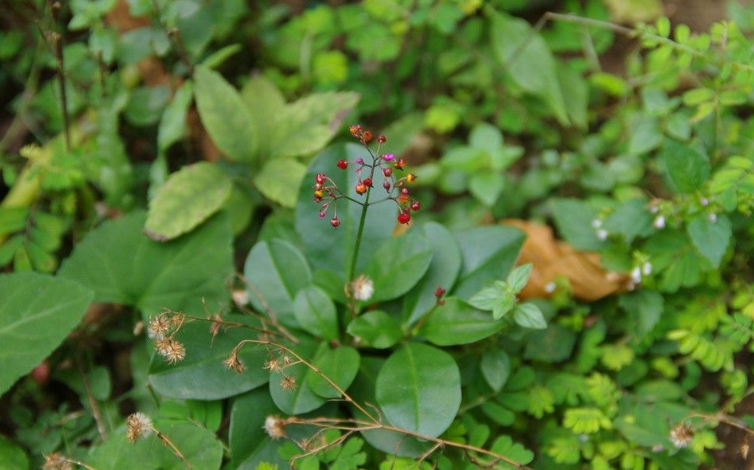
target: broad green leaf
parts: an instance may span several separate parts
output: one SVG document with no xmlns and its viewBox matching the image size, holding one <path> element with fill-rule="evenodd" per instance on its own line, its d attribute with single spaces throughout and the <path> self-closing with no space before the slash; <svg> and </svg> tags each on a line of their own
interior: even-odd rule
<svg viewBox="0 0 754 470">
<path fill-rule="evenodd" d="M 29 460 L 26 454 L 22 448 L 13 442 L 3 438 L 0 438 L 0 462 L 0 467 L 3 470 L 29 470 Z"/>
<path fill-rule="evenodd" d="M 709 158 L 694 147 L 671 140 L 666 140 L 660 153 L 658 158 L 664 168 L 665 173 L 668 179 L 677 190 L 682 193 L 690 193 L 698 190 L 705 181 L 709 178 L 710 172 L 710 165 Z"/>
<path fill-rule="evenodd" d="M 273 143 L 270 150 L 274 157 L 294 157 L 310 154 L 320 150 L 329 142 L 341 127 L 343 121 L 359 100 L 359 94 L 350 92 L 329 92 L 309 95 L 283 107 L 275 121 L 276 125 L 272 135 Z"/>
<path fill-rule="evenodd" d="M 93 297 L 91 290 L 75 282 L 34 273 L 14 273 L 0 276 L 0 324 L 0 359 L 4 365 L 0 371 L 0 395 L 6 392 L 17 380 L 46 358 L 54 349 L 58 347 L 83 316 Z"/>
<path fill-rule="evenodd" d="M 240 95 L 220 74 L 202 66 L 197 66 L 194 73 L 195 93 L 197 108 L 203 124 L 213 141 L 222 152 L 234 160 L 248 162 L 253 159 L 258 135 L 253 123 L 249 110 L 243 103 Z"/>
<path fill-rule="evenodd" d="M 473 343 L 499 332 L 503 327 L 505 323 L 495 320 L 489 313 L 476 309 L 459 298 L 447 298 L 445 305 L 439 307 L 428 317 L 419 333 L 436 345 L 444 346 Z"/>
<path fill-rule="evenodd" d="M 149 210 L 145 227 L 145 233 L 155 240 L 164 241 L 173 239 L 192 230 L 220 209 L 230 194 L 232 187 L 232 179 L 216 165 L 206 162 L 200 162 L 183 168 L 170 176 L 168 180 L 159 188 L 154 198 L 150 201 Z"/>
<path fill-rule="evenodd" d="M 533 331 L 527 336 L 524 357 L 530 360 L 540 361 L 548 363 L 556 363 L 568 359 L 571 355 L 577 339 L 577 335 L 570 329 L 555 323 L 550 323 L 546 329 L 542 330 Z"/>
<path fill-rule="evenodd" d="M 362 435 L 368 443 L 377 449 L 386 453 L 403 457 L 418 457 L 431 448 L 432 443 L 419 440 L 401 433 L 383 430 L 372 430 L 370 431 L 362 431 Z M 386 359 L 364 356 L 361 362 L 359 373 L 348 393 L 359 403 L 377 403 L 375 396 L 376 383 L 379 373 Z M 357 419 L 368 420 L 366 416 L 351 405 L 352 416 Z M 380 419 L 373 409 L 367 407 L 368 411 L 374 415 L 375 419 Z"/>
<path fill-rule="evenodd" d="M 338 322 L 336 309 L 334 303 L 326 293 L 318 287 L 314 286 L 310 286 L 298 291 L 295 296 L 293 306 L 293 312 L 295 317 L 302 328 L 314 336 L 317 336 L 330 341 L 337 341 L 339 336 L 338 331 Z"/>
<path fill-rule="evenodd" d="M 331 146 L 323 151 L 312 161 L 299 191 L 298 203 L 296 204 L 295 227 L 303 242 L 303 247 L 309 261 L 315 269 L 325 269 L 335 272 L 345 281 L 352 259 L 356 236 L 363 207 L 349 201 L 341 200 L 338 205 L 338 216 L 342 224 L 336 229 L 330 226 L 329 219 L 333 213 L 333 207 L 329 208 L 328 216 L 324 220 L 318 216 L 321 207 L 312 201 L 313 193 L 312 187 L 316 174 L 324 172 L 349 196 L 360 201 L 365 197 L 357 195 L 353 188 L 359 178 L 350 168 L 344 171 L 337 168 L 336 164 L 339 159 L 353 161 L 358 158 L 369 159 L 369 154 L 363 147 L 353 144 Z M 381 242 L 389 238 L 395 226 L 397 211 L 393 204 L 379 204 L 369 207 L 364 228 L 358 261 L 356 265 L 356 274 L 364 272 L 364 268 Z M 381 196 L 383 177 L 381 172 L 376 172 L 373 181 L 372 200 Z"/>
<path fill-rule="evenodd" d="M 664 308 L 664 298 L 660 293 L 649 290 L 641 290 L 634 293 L 628 293 L 624 294 L 619 297 L 619 305 L 631 315 L 636 325 L 636 329 L 635 333 L 638 337 L 642 337 L 651 331 L 660 319 Z"/>
<path fill-rule="evenodd" d="M 493 206 L 505 188 L 505 179 L 501 173 L 486 171 L 488 172 L 478 173 L 472 176 L 468 183 L 469 192 L 478 200 L 485 205 L 489 207 Z"/>
<path fill-rule="evenodd" d="M 119 429 L 103 444 L 93 449 L 84 461 L 97 470 L 186 470 L 186 464 L 167 446 L 154 433 L 133 443 L 127 440 L 125 429 Z M 212 432 L 191 422 L 186 421 L 160 420 L 153 424 L 163 434 L 178 448 L 194 470 L 219 470 L 223 456 L 223 445 Z"/>
<path fill-rule="evenodd" d="M 262 241 L 256 244 L 249 253 L 244 265 L 244 275 L 250 301 L 258 311 L 273 315 L 281 322 L 287 325 L 297 327 L 298 323 L 294 315 L 294 300 L 298 292 L 312 283 L 312 275 L 306 260 L 299 250 L 293 245 L 285 241 L 274 239 L 268 242 Z"/>
<path fill-rule="evenodd" d="M 508 72 L 518 86 L 541 99 L 550 109 L 561 124 L 565 126 L 569 124 L 565 101 L 561 89 L 556 66 L 556 62 L 545 41 L 537 34 L 531 36 L 531 26 L 524 20 L 500 13 L 491 13 L 491 39 L 493 49 L 500 63 L 506 67 Z"/>
<path fill-rule="evenodd" d="M 730 243 L 732 232 L 731 223 L 727 216 L 723 215 L 719 216 L 712 220 L 706 214 L 700 214 L 692 219 L 689 223 L 687 229 L 689 235 L 694 245 L 699 251 L 715 268 L 719 267 L 720 263 L 725 252 Z"/>
<path fill-rule="evenodd" d="M 436 303 L 437 299 L 434 294 L 437 287 L 444 287 L 448 292 L 452 289 L 461 267 L 461 253 L 457 243 L 451 232 L 442 225 L 434 222 L 429 222 L 414 229 L 422 232 L 429 245 L 433 249 L 432 259 L 426 273 L 403 298 L 403 313 L 405 321 L 410 325 L 414 323 L 431 309 Z"/>
<path fill-rule="evenodd" d="M 254 74 L 243 86 L 241 94 L 244 103 L 249 111 L 253 127 L 259 131 L 255 134 L 260 136 L 257 147 L 257 155 L 267 159 L 274 142 L 272 137 L 277 123 L 277 118 L 285 104 L 285 98 L 275 84 L 260 74 Z"/>
<path fill-rule="evenodd" d="M 571 67 L 560 64 L 557 68 L 557 73 L 560 87 L 563 92 L 563 96 L 564 102 L 569 119 L 573 125 L 583 130 L 587 129 L 588 122 L 589 86 L 585 79 L 576 71 Z"/>
<path fill-rule="evenodd" d="M 651 229 L 652 221 L 652 217 L 647 209 L 647 205 L 645 199 L 632 199 L 621 204 L 604 222 L 602 228 L 610 233 L 617 233 L 622 235 L 626 243 L 630 245 L 637 236 L 647 235 Z"/>
<path fill-rule="evenodd" d="M 309 384 L 311 375 L 317 374 L 303 364 L 297 364 L 285 368 L 283 372 L 274 372 L 270 374 L 269 392 L 276 406 L 283 412 L 289 415 L 296 415 L 306 413 L 317 409 L 325 403 L 326 399 L 314 393 Z M 317 344 L 310 340 L 305 340 L 292 348 L 304 359 L 311 360 L 315 355 Z M 287 389 L 283 388 L 283 378 L 292 379 L 295 386 Z"/>
<path fill-rule="evenodd" d="M 505 279 L 518 256 L 525 237 L 524 233 L 513 227 L 493 226 L 475 228 L 461 232 L 455 234 L 462 253 L 462 267 L 456 286 L 452 291 L 454 295 L 463 299 L 468 299 L 477 292 L 492 279 Z"/>
<path fill-rule="evenodd" d="M 267 161 L 262 168 L 260 172 L 254 178 L 254 183 L 257 189 L 267 198 L 287 208 L 293 208 L 296 203 L 297 193 L 290 188 L 298 188 L 301 184 L 306 174 L 306 166 L 296 160 L 289 158 L 282 158 Z"/>
<path fill-rule="evenodd" d="M 232 349 L 240 342 L 250 337 L 251 331 L 243 328 L 235 328 L 220 332 L 214 338 L 209 329 L 209 324 L 202 322 L 184 324 L 175 338 L 186 348 L 186 358 L 172 365 L 156 353 L 153 357 L 149 371 L 149 383 L 154 390 L 168 397 L 180 399 L 215 400 L 226 398 L 251 390 L 267 383 L 269 377 L 263 366 L 267 356 L 267 350 L 248 344 L 239 352 L 239 359 L 247 369 L 240 373 L 227 369 L 223 363 Z"/>
<path fill-rule="evenodd" d="M 510 358 L 507 353 L 500 349 L 491 349 L 483 353 L 480 365 L 482 374 L 488 384 L 495 392 L 499 392 L 505 384 L 510 374 L 511 368 Z"/>
<path fill-rule="evenodd" d="M 409 343 L 391 355 L 382 368 L 377 378 L 375 394 L 378 403 L 388 421 L 392 424 L 403 429 L 433 437 L 437 437 L 447 429 L 455 418 L 461 402 L 460 372 L 453 358 L 443 351 L 427 345 L 415 343 Z"/>
<path fill-rule="evenodd" d="M 572 199 L 553 199 L 551 203 L 552 213 L 555 223 L 560 233 L 564 239 L 578 250 L 597 251 L 605 244 L 597 238 L 596 231 L 592 225 L 593 220 L 595 220 L 597 213 L 583 201 Z"/>
<path fill-rule="evenodd" d="M 257 465 L 262 462 L 269 462 L 283 468 L 288 464 L 276 451 L 285 440 L 274 441 L 265 433 L 264 424 L 267 416 L 277 416 L 280 412 L 273 402 L 268 389 L 264 388 L 259 388 L 238 397 L 234 400 L 230 413 L 230 427 L 229 434 L 230 456 L 233 468 L 248 470 L 255 470 Z"/>
<path fill-rule="evenodd" d="M 632 155 L 643 155 L 657 148 L 662 142 L 663 137 L 657 117 L 646 115 L 639 115 L 635 120 L 630 127 L 630 136 L 628 144 L 628 153 Z"/>
<path fill-rule="evenodd" d="M 344 391 L 348 389 L 358 373 L 360 361 L 360 356 L 356 349 L 346 346 L 342 346 L 335 348 L 331 348 L 327 343 L 322 343 L 316 356 L 313 361 L 314 365 L 326 376 L 336 384 Z M 334 387 L 318 374 L 310 374 L 308 377 L 308 384 L 311 390 L 316 394 L 325 398 L 340 398 L 341 395 Z"/>
<path fill-rule="evenodd" d="M 427 241 L 423 235 L 415 231 L 411 231 L 404 235 L 390 239 L 377 249 L 365 271 L 367 276 L 374 281 L 374 296 L 368 301 L 375 302 L 393 299 L 404 294 L 413 288 L 426 272 L 429 267 L 433 253 L 433 249 L 429 247 Z"/>
<path fill-rule="evenodd" d="M 186 120 L 186 116 L 193 97 L 193 83 L 187 79 L 175 93 L 170 104 L 166 108 L 161 118 L 158 130 L 158 135 L 157 140 L 159 152 L 164 155 L 169 147 L 183 138 L 187 131 Z"/>
<path fill-rule="evenodd" d="M 348 334 L 360 339 L 367 346 L 379 349 L 389 348 L 395 344 L 403 337 L 403 333 L 398 323 L 393 318 L 383 311 L 377 310 L 363 313 L 350 322 L 347 329 Z"/>
<path fill-rule="evenodd" d="M 193 232 L 171 242 L 159 243 L 149 239 L 142 231 L 147 216 L 142 212 L 135 212 L 118 219 L 105 222 L 77 245 L 72 254 L 63 264 L 59 272 L 59 276 L 77 281 L 95 291 L 94 301 L 107 302 L 134 306 L 149 316 L 165 308 L 203 315 L 204 307 L 202 300 L 213 309 L 226 303 L 228 295 L 225 286 L 225 279 L 232 270 L 231 246 L 232 242 L 228 220 L 223 214 L 219 214 Z"/>
<path fill-rule="evenodd" d="M 513 315 L 514 321 L 519 325 L 526 328 L 537 329 L 546 329 L 547 324 L 541 311 L 537 305 L 531 302 L 527 302 L 518 305 L 514 310 Z"/>
</svg>

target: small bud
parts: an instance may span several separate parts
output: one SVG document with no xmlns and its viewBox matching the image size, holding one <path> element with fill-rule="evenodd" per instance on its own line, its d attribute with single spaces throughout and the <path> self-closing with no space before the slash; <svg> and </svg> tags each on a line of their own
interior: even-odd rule
<svg viewBox="0 0 754 470">
<path fill-rule="evenodd" d="M 337 216 L 333 216 L 330 221 L 330 223 L 333 228 L 337 228 L 340 224 L 341 223 Z"/>
<path fill-rule="evenodd" d="M 400 170 L 404 170 L 403 169 L 405 165 L 405 160 L 402 158 L 400 158 L 394 165 L 395 168 Z"/>
<path fill-rule="evenodd" d="M 381 144 L 385 143 L 387 139 L 386 138 L 384 135 L 380 134 L 378 137 L 378 142 Z"/>
<path fill-rule="evenodd" d="M 367 192 L 367 187 L 363 182 L 355 185 L 355 191 L 359 194 L 361 195 Z"/>
<path fill-rule="evenodd" d="M 408 224 L 410 220 L 410 213 L 407 209 L 406 211 L 402 211 L 397 217 L 398 222 L 402 224 Z"/>
<path fill-rule="evenodd" d="M 394 154 L 385 154 L 381 156 L 384 160 L 389 162 L 390 161 L 394 160 L 395 157 Z"/>
<path fill-rule="evenodd" d="M 709 205 L 709 200 L 707 198 L 703 198 L 700 200 L 700 204 L 705 207 Z"/>
<path fill-rule="evenodd" d="M 596 229 L 597 229 L 601 227 L 603 222 L 599 219 L 594 219 L 593 221 L 592 219 L 591 226 Z"/>
<path fill-rule="evenodd" d="M 323 198 L 323 192 L 320 188 L 320 190 L 315 190 L 314 193 L 315 197 Z"/>
<path fill-rule="evenodd" d="M 347 169 L 348 163 L 346 160 L 342 159 L 341 159 L 337 162 L 338 169 L 339 168 L 343 170 Z"/>
<path fill-rule="evenodd" d="M 390 191 L 391 185 L 389 181 L 385 180 L 383 183 L 383 188 L 388 192 Z"/>
<path fill-rule="evenodd" d="M 653 265 L 649 262 L 645 262 L 642 266 L 642 273 L 644 276 L 648 276 L 652 273 L 653 269 Z"/>
<path fill-rule="evenodd" d="M 355 161 L 356 164 L 362 165 L 364 164 L 364 160 L 361 158 L 357 158 Z"/>
<path fill-rule="evenodd" d="M 438 298 L 438 299 L 445 295 L 446 291 L 442 286 L 438 286 L 435 291 L 434 294 L 434 296 Z"/>
<path fill-rule="evenodd" d="M 361 126 L 359 125 L 353 125 L 349 126 L 349 132 L 350 132 L 352 136 L 356 136 L 359 132 L 361 130 Z"/>
<path fill-rule="evenodd" d="M 364 142 L 369 142 L 372 140 L 373 136 L 373 134 L 369 131 L 367 130 L 362 133 L 362 137 Z"/>
<path fill-rule="evenodd" d="M 601 229 L 596 232 L 596 234 L 597 238 L 602 241 L 606 240 L 609 234 L 606 230 L 602 229 Z"/>
<path fill-rule="evenodd" d="M 411 172 L 408 176 L 407 174 L 407 179 L 406 177 L 407 182 L 411 183 L 415 181 L 416 179 L 416 175 L 412 173 Z"/>
<path fill-rule="evenodd" d="M 318 183 L 317 182 L 314 186 L 315 191 L 321 191 L 323 186 L 322 184 Z"/>
<path fill-rule="evenodd" d="M 708 220 L 712 223 L 716 223 L 717 221 L 717 214 L 713 213 L 710 213 L 708 217 Z"/>
<path fill-rule="evenodd" d="M 659 215 L 654 219 L 653 224 L 653 226 L 657 229 L 663 229 L 665 226 L 665 218 L 663 215 Z"/>
<path fill-rule="evenodd" d="M 372 180 L 370 178 L 366 178 L 363 180 L 363 184 L 368 187 L 373 187 Z"/>
<path fill-rule="evenodd" d="M 407 203 L 409 201 L 410 197 L 409 192 L 407 188 L 402 188 L 398 197 L 398 201 L 403 204 Z"/>
<path fill-rule="evenodd" d="M 641 268 L 637 266 L 632 269 L 631 274 L 631 280 L 636 284 L 637 284 L 641 283 L 642 275 Z"/>
<path fill-rule="evenodd" d="M 319 213 L 319 217 L 322 218 L 324 218 L 326 216 L 326 212 L 325 210 L 321 210 Z"/>
<path fill-rule="evenodd" d="M 386 177 L 390 177 L 392 174 L 392 169 L 390 168 L 384 168 L 383 171 L 383 175 Z"/>
<path fill-rule="evenodd" d="M 412 201 L 410 205 L 410 209 L 413 211 L 417 211 L 420 210 L 421 206 L 420 202 L 418 201 Z"/>
</svg>

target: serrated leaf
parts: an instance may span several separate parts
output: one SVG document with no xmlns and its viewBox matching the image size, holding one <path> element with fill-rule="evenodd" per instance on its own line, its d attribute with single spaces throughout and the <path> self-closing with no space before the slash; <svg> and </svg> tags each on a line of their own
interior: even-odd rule
<svg viewBox="0 0 754 470">
<path fill-rule="evenodd" d="M 671 140 L 667 140 L 663 146 L 658 158 L 663 165 L 667 177 L 678 192 L 685 193 L 690 193 L 696 191 L 709 178 L 710 170 L 710 165 L 709 158 L 694 147 Z"/>
<path fill-rule="evenodd" d="M 574 199 L 553 199 L 551 203 L 553 217 L 558 230 L 565 240 L 578 250 L 596 251 L 603 247 L 604 243 L 597 238 L 596 232 L 592 225 L 593 219 L 594 221 L 598 213 L 582 201 Z"/>
<path fill-rule="evenodd" d="M 730 243 L 732 232 L 732 228 L 731 223 L 727 216 L 723 215 L 718 216 L 714 221 L 710 220 L 709 216 L 703 214 L 695 217 L 688 224 L 687 230 L 692 242 L 697 249 L 715 268 L 719 267 L 720 263 L 725 252 Z"/>
<path fill-rule="evenodd" d="M 232 188 L 232 179 L 216 165 L 206 162 L 201 162 L 183 168 L 170 176 L 166 182 L 159 188 L 156 195 L 150 202 L 148 215 L 144 230 L 150 238 L 159 241 L 170 240 L 190 231 L 207 219 L 221 208 L 229 196 Z"/>
<path fill-rule="evenodd" d="M 527 282 L 533 267 L 532 263 L 527 263 L 512 270 L 507 279 L 506 282 L 510 289 L 515 293 L 519 293 L 525 286 Z"/>
<path fill-rule="evenodd" d="M 0 371 L 0 396 L 9 389 L 17 379 L 28 372 L 49 355 L 78 323 L 93 297 L 93 292 L 85 286 L 72 281 L 34 273 L 16 273 L 7 275 L 0 275 L 0 318 L 0 359 L 4 365 Z"/>
<path fill-rule="evenodd" d="M 195 70 L 194 77 L 197 108 L 203 124 L 213 141 L 224 154 L 237 161 L 248 162 L 252 160 L 256 152 L 257 135 L 249 111 L 244 104 L 239 93 L 218 73 L 199 65 Z"/>
<path fill-rule="evenodd" d="M 228 220 L 221 213 L 193 232 L 171 242 L 159 243 L 149 239 L 142 231 L 146 218 L 144 212 L 135 212 L 118 219 L 105 222 L 78 244 L 69 258 L 64 261 L 58 275 L 79 282 L 95 291 L 94 301 L 115 303 L 134 306 L 149 316 L 166 308 L 196 314 L 204 314 L 204 302 L 214 308 L 227 302 L 228 295 L 224 280 L 232 270 L 231 247 L 232 242 Z"/>
<path fill-rule="evenodd" d="M 460 406 L 461 398 L 460 372 L 453 358 L 443 351 L 427 345 L 415 343 L 408 343 L 390 356 L 378 375 L 376 385 L 376 399 L 386 418 L 391 424 L 404 429 L 433 437 L 439 436 L 450 426 Z"/>
</svg>

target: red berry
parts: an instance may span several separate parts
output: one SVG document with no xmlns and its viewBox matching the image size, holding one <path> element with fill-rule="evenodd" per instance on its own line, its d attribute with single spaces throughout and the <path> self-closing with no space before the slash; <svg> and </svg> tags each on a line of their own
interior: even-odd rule
<svg viewBox="0 0 754 470">
<path fill-rule="evenodd" d="M 324 184 L 324 183 L 326 179 L 326 175 L 323 173 L 318 173 L 315 178 L 316 183 L 319 184 Z"/>
<path fill-rule="evenodd" d="M 394 165 L 396 169 L 403 170 L 403 168 L 405 165 L 405 160 L 402 158 L 400 158 Z"/>
<path fill-rule="evenodd" d="M 356 136 L 359 132 L 361 130 L 361 126 L 359 125 L 351 125 L 349 128 L 350 133 L 354 136 Z"/>
<path fill-rule="evenodd" d="M 363 194 L 367 191 L 367 187 L 366 185 L 362 183 L 358 183 L 355 187 L 355 191 L 359 194 Z"/>
<path fill-rule="evenodd" d="M 367 130 L 362 133 L 362 135 L 364 142 L 369 142 L 372 140 L 373 136 L 372 132 L 371 132 Z"/>
<path fill-rule="evenodd" d="M 347 160 L 341 159 L 339 161 L 338 159 L 337 165 L 339 168 L 344 170 L 347 168 L 348 164 Z"/>
<path fill-rule="evenodd" d="M 383 171 L 384 176 L 386 177 L 390 177 L 392 174 L 392 169 L 390 168 L 384 168 Z"/>
<path fill-rule="evenodd" d="M 387 191 L 389 192 L 390 190 L 391 185 L 389 181 L 385 180 L 383 183 L 383 188 Z"/>
<path fill-rule="evenodd" d="M 386 137 L 383 135 L 379 135 L 378 138 L 378 142 L 381 143 L 381 144 L 386 142 Z"/>
<path fill-rule="evenodd" d="M 420 210 L 421 206 L 420 202 L 418 201 L 412 201 L 410 205 L 410 209 L 413 211 L 417 211 Z"/>
<path fill-rule="evenodd" d="M 363 184 L 368 187 L 373 187 L 372 182 L 373 181 L 369 178 L 365 178 L 363 181 Z"/>
<path fill-rule="evenodd" d="M 39 385 L 44 385 L 48 380 L 50 376 L 51 370 L 50 366 L 47 360 L 44 360 L 32 370 L 31 375 L 32 379 Z"/>
<path fill-rule="evenodd" d="M 340 220 L 336 217 L 338 216 L 333 216 L 333 217 L 330 221 L 331 226 L 335 228 L 337 228 L 340 224 Z"/>
<path fill-rule="evenodd" d="M 398 214 L 397 218 L 398 222 L 402 224 L 408 224 L 410 220 L 410 215 L 409 211 L 404 211 Z"/>
</svg>

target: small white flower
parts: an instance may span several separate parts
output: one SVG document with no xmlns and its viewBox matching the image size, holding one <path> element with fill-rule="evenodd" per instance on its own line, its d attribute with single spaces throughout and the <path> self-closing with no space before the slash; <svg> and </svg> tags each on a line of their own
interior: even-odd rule
<svg viewBox="0 0 754 470">
<path fill-rule="evenodd" d="M 647 262 L 645 262 L 642 266 L 642 273 L 644 276 L 648 276 L 652 273 L 653 267 L 651 263 Z"/>
<path fill-rule="evenodd" d="M 362 274 L 355 279 L 352 284 L 353 299 L 361 301 L 368 301 L 372 296 L 374 292 L 374 285 L 372 280 Z"/>
<path fill-rule="evenodd" d="M 669 436 L 670 440 L 676 448 L 684 448 L 688 446 L 693 440 L 694 434 L 693 430 L 689 427 L 681 423 L 671 430 Z"/>
<path fill-rule="evenodd" d="M 708 220 L 712 223 L 716 223 L 717 221 L 717 216 L 715 213 L 711 213 L 710 215 L 709 213 Z"/>
<path fill-rule="evenodd" d="M 665 226 L 665 218 L 663 215 L 659 215 L 654 219 L 653 224 L 653 226 L 657 229 L 663 229 Z"/>
<path fill-rule="evenodd" d="M 649 210 L 652 214 L 656 214 L 659 210 L 659 206 L 657 205 L 651 205 Z"/>
<path fill-rule="evenodd" d="M 609 234 L 607 230 L 602 229 L 598 229 L 596 233 L 597 238 L 602 241 L 606 240 Z"/>
<path fill-rule="evenodd" d="M 702 198 L 700 201 L 700 203 L 701 205 L 707 207 L 709 203 L 709 200 L 706 198 Z"/>
<path fill-rule="evenodd" d="M 556 287 L 556 283 L 551 281 L 546 284 L 544 288 L 545 292 L 549 293 L 553 293 L 555 291 Z"/>
<path fill-rule="evenodd" d="M 597 229 L 601 227 L 603 222 L 599 219 L 594 219 L 591 224 L 593 228 Z"/>
<path fill-rule="evenodd" d="M 636 284 L 640 284 L 642 277 L 642 273 L 641 268 L 637 266 L 632 269 L 631 273 L 631 277 L 632 281 Z"/>
</svg>

